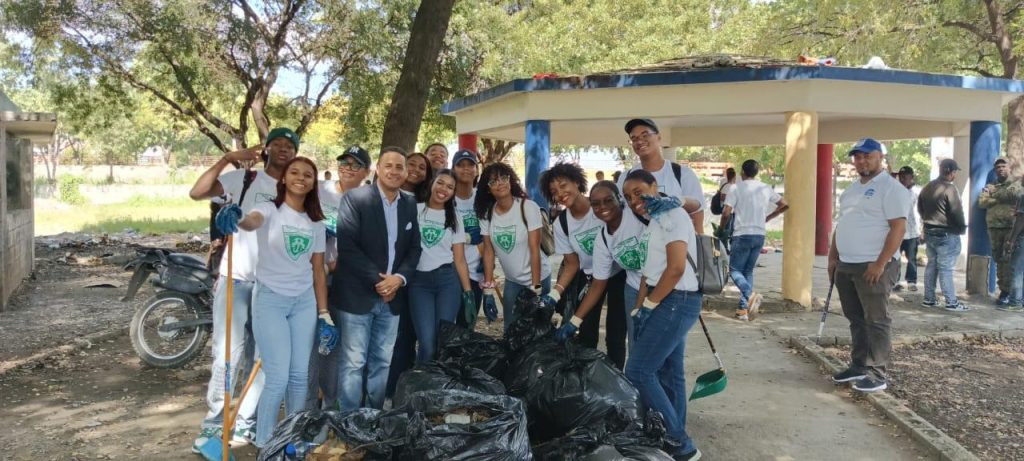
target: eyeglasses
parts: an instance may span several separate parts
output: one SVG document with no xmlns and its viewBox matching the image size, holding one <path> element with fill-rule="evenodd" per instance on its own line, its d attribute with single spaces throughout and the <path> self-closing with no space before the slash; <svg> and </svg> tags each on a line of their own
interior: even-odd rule
<svg viewBox="0 0 1024 461">
<path fill-rule="evenodd" d="M 592 208 L 616 208 L 618 205 L 618 200 L 610 197 L 600 201 L 594 200 L 590 200 L 590 204 Z"/>
<path fill-rule="evenodd" d="M 364 168 L 362 164 L 356 161 L 348 160 L 343 160 L 338 162 L 339 169 L 343 169 L 351 171 L 358 171 Z"/>
<path fill-rule="evenodd" d="M 657 133 L 646 131 L 644 132 L 639 134 L 635 136 L 630 136 L 629 140 L 631 144 L 637 144 L 642 141 L 646 141 L 648 140 Z"/>
<path fill-rule="evenodd" d="M 487 183 L 489 187 L 493 187 L 499 185 L 505 185 L 510 183 L 511 177 L 508 175 L 499 175 L 501 176 L 496 176 L 491 179 Z"/>
</svg>

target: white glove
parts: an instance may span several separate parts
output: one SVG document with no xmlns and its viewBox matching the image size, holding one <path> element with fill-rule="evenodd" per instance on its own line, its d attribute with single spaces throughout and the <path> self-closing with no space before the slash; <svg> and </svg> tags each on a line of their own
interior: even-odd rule
<svg viewBox="0 0 1024 461">
<path fill-rule="evenodd" d="M 318 318 L 324 320 L 326 324 L 331 326 L 335 326 L 335 325 L 329 313 L 330 312 L 324 312 L 319 314 Z"/>
</svg>

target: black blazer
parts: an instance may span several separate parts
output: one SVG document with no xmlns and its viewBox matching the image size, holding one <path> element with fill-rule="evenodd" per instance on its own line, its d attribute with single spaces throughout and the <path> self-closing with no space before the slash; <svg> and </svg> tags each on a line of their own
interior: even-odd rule
<svg viewBox="0 0 1024 461">
<path fill-rule="evenodd" d="M 371 311 L 375 303 L 381 299 L 374 287 L 381 280 L 379 273 L 387 273 L 388 253 L 388 234 L 379 187 L 374 183 L 351 190 L 343 196 L 338 210 L 337 233 L 338 260 L 331 284 L 330 303 L 333 308 L 353 314 L 364 314 Z M 397 237 L 394 262 L 392 273 L 404 276 L 408 284 L 412 279 L 421 254 L 416 202 L 414 198 L 399 192 Z M 390 305 L 392 313 L 398 314 L 407 297 L 397 295 Z M 399 291 L 406 290 L 404 285 Z"/>
</svg>

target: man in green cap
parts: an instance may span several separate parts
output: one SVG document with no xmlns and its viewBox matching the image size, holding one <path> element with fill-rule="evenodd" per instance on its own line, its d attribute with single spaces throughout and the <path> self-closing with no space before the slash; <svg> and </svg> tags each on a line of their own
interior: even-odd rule
<svg viewBox="0 0 1024 461">
<path fill-rule="evenodd" d="M 1013 226 L 1016 205 L 1024 193 L 1024 188 L 1020 181 L 1009 181 L 1009 166 L 1005 158 L 998 158 L 994 164 L 995 180 L 984 187 L 978 199 L 978 205 L 982 208 L 987 210 L 986 217 L 986 222 L 992 246 L 992 255 L 995 260 L 997 269 L 997 283 L 999 290 L 999 295 L 996 306 L 1006 306 L 1010 304 L 1010 300 L 1013 268 L 1011 259 L 1004 247 Z"/>
<path fill-rule="evenodd" d="M 238 363 L 252 363 L 253 342 L 251 334 L 245 329 L 255 284 L 254 271 L 258 255 L 257 233 L 240 230 L 234 237 L 232 273 L 228 274 L 226 257 L 220 261 L 220 276 L 215 285 L 213 308 L 212 354 L 213 360 L 211 378 L 208 385 L 207 398 L 208 411 L 201 425 L 201 432 L 193 443 L 192 451 L 196 454 L 209 438 L 219 438 L 223 420 L 225 371 L 223 362 L 226 333 L 226 276 L 232 277 L 234 291 L 231 328 L 232 372 L 231 382 L 237 382 Z M 274 201 L 277 193 L 277 181 L 283 174 L 285 165 L 295 157 L 299 146 L 299 137 L 293 130 L 281 127 L 268 132 L 265 144 L 227 153 L 199 177 L 190 192 L 192 200 L 203 200 L 224 196 L 229 203 L 237 203 L 246 214 L 258 204 Z M 254 435 L 255 411 L 263 385 L 262 379 L 257 379 L 242 402 L 232 433 L 232 445 L 243 445 L 251 442 Z M 265 166 L 263 170 L 254 172 L 247 169 L 262 159 Z M 229 164 L 235 165 L 237 169 L 221 174 Z"/>
</svg>

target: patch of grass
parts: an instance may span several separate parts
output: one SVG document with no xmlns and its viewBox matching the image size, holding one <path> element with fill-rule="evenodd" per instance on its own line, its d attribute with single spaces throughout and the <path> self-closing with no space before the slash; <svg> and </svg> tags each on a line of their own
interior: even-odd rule
<svg viewBox="0 0 1024 461">
<path fill-rule="evenodd" d="M 201 201 L 197 202 L 185 197 L 166 198 L 136 195 L 121 203 L 98 205 L 70 206 L 58 206 L 50 208 L 36 208 L 36 235 L 49 235 L 65 232 L 114 233 L 130 228 L 142 234 L 160 234 L 172 232 L 200 232 L 209 225 L 209 210 L 207 202 Z"/>
<path fill-rule="evenodd" d="M 783 230 L 767 230 L 765 236 L 767 240 L 777 240 L 781 241 L 783 238 Z"/>
</svg>

